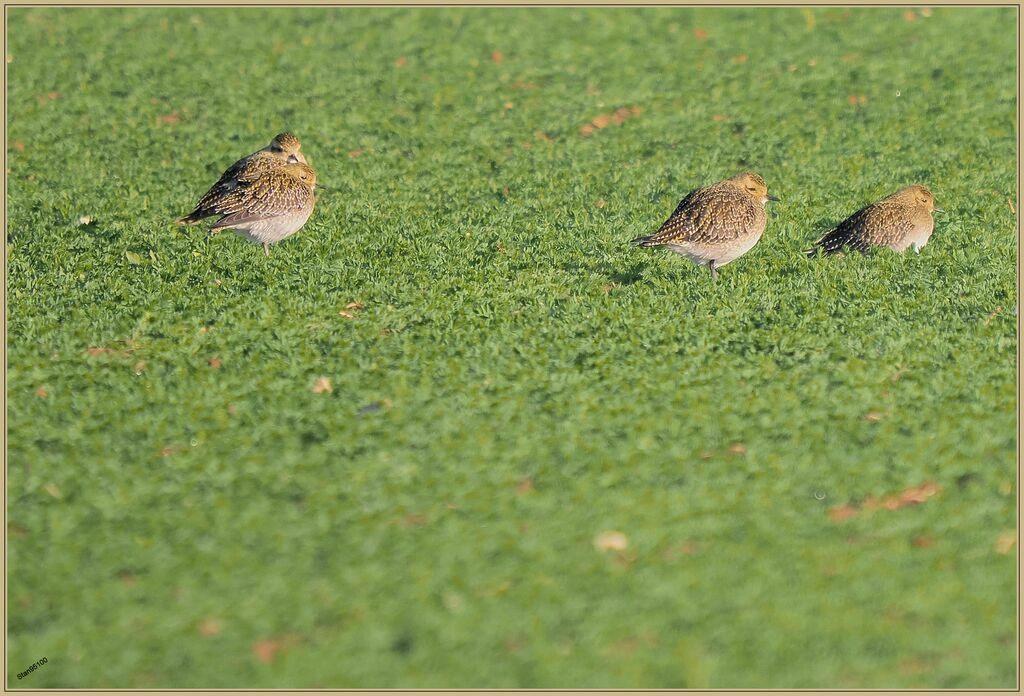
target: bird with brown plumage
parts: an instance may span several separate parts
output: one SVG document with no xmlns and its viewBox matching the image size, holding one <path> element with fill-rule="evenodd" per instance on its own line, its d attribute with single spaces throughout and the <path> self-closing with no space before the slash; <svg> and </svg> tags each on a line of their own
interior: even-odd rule
<svg viewBox="0 0 1024 696">
<path fill-rule="evenodd" d="M 296 136 L 287 131 L 279 134 L 265 147 L 237 161 L 222 174 L 220 178 L 200 199 L 191 213 L 178 220 L 178 224 L 186 225 L 194 224 L 215 213 L 211 207 L 215 201 L 227 195 L 240 185 L 251 183 L 270 171 L 288 164 L 300 163 L 308 164 L 306 159 L 300 151 L 301 144 Z"/>
<path fill-rule="evenodd" d="M 846 248 L 864 253 L 873 247 L 886 247 L 901 252 L 912 247 L 916 253 L 927 244 L 934 228 L 933 212 L 944 212 L 936 207 L 934 197 L 927 187 L 919 185 L 911 185 L 857 211 L 816 241 L 814 247 L 804 251 L 809 256 L 814 256 L 820 248 L 824 254 L 834 254 Z"/>
<path fill-rule="evenodd" d="M 633 239 L 632 244 L 643 247 L 662 246 L 689 259 L 698 266 L 707 266 L 713 279 L 717 279 L 717 270 L 746 253 L 758 242 L 765 230 L 767 221 L 765 203 L 779 199 L 768 194 L 766 183 L 760 175 L 752 172 L 744 172 L 729 179 L 694 190 L 683 199 L 669 218 L 654 234 Z"/>
<path fill-rule="evenodd" d="M 316 173 L 306 164 L 297 162 L 285 164 L 269 170 L 257 177 L 239 179 L 237 185 L 211 198 L 199 213 L 203 218 L 214 215 L 222 216 L 210 227 L 212 233 L 229 228 L 252 242 L 262 244 L 265 254 L 269 256 L 269 246 L 290 236 L 301 229 L 313 212 L 315 203 Z"/>
</svg>

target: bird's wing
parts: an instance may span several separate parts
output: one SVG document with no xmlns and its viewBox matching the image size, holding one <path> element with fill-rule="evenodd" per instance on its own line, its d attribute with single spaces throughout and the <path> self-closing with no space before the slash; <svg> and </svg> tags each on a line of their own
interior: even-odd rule
<svg viewBox="0 0 1024 696">
<path fill-rule="evenodd" d="M 680 241 L 699 241 L 705 243 L 716 243 L 744 236 L 755 228 L 757 221 L 756 206 L 741 192 L 728 187 L 697 189 L 682 200 L 670 218 L 652 235 L 646 239 L 646 245 L 668 244 Z"/>
<path fill-rule="evenodd" d="M 814 243 L 814 247 L 819 247 L 827 254 L 839 252 L 844 246 L 856 251 L 867 252 L 870 246 L 866 232 L 866 225 L 870 219 L 874 204 L 865 207 L 854 213 L 827 232 Z M 807 252 L 811 255 L 816 250 L 812 249 Z"/>
<path fill-rule="evenodd" d="M 313 193 L 310 188 L 301 184 L 288 174 L 273 170 L 251 182 L 240 182 L 238 187 L 227 195 L 218 200 L 215 212 L 227 216 L 217 222 L 211 229 L 225 227 L 225 221 L 230 219 L 234 221 L 229 224 L 240 224 L 244 221 L 250 221 L 298 212 L 306 208 L 312 203 Z"/>
</svg>

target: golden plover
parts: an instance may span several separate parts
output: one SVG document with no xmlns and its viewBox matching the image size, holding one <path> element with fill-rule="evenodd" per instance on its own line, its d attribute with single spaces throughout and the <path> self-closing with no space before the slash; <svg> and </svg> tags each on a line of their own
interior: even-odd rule
<svg viewBox="0 0 1024 696">
<path fill-rule="evenodd" d="M 720 182 L 692 191 L 679 204 L 671 216 L 655 233 L 632 240 L 635 245 L 645 247 L 663 246 L 686 257 L 699 266 L 707 265 L 713 278 L 717 280 L 717 269 L 740 257 L 757 243 L 765 230 L 767 219 L 765 209 L 765 202 L 779 200 L 774 196 L 768 195 L 765 180 L 755 172 L 745 172 Z"/>
<path fill-rule="evenodd" d="M 814 247 L 805 252 L 810 256 L 815 255 L 819 247 L 826 254 L 838 253 L 845 247 L 865 253 L 872 247 L 884 246 L 900 252 L 912 247 L 916 253 L 927 243 L 934 229 L 933 211 L 944 212 L 934 206 L 934 196 L 925 186 L 912 185 L 857 211 L 816 241 Z"/>
<path fill-rule="evenodd" d="M 220 178 L 200 199 L 190 214 L 178 220 L 178 224 L 194 224 L 214 213 L 207 211 L 212 203 L 236 188 L 240 182 L 251 182 L 272 169 L 291 163 L 308 163 L 300 151 L 301 144 L 297 137 L 287 131 L 279 134 L 265 147 L 237 161 L 222 174 Z"/>
<path fill-rule="evenodd" d="M 262 244 L 265 254 L 269 255 L 269 245 L 282 240 L 298 231 L 306 222 L 313 211 L 315 202 L 316 174 L 306 163 L 286 163 L 270 170 L 257 177 L 240 179 L 234 187 L 210 199 L 206 204 L 183 219 L 192 223 L 213 215 L 221 216 L 210 228 L 213 233 L 229 228 L 253 242 Z"/>
</svg>

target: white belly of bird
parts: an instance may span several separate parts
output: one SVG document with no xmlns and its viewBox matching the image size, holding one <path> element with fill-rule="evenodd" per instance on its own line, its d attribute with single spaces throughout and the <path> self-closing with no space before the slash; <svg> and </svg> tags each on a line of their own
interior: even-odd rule
<svg viewBox="0 0 1024 696">
<path fill-rule="evenodd" d="M 898 252 L 902 252 L 909 248 L 913 248 L 915 252 L 918 252 L 928 243 L 934 227 L 922 226 L 907 234 L 897 242 L 891 245 L 891 248 Z"/>
<path fill-rule="evenodd" d="M 312 212 L 312 207 L 307 211 L 267 218 L 250 223 L 243 227 L 234 228 L 235 232 L 253 242 L 262 244 L 279 242 L 297 232 L 306 223 Z"/>
<path fill-rule="evenodd" d="M 750 235 L 746 237 L 715 244 L 692 242 L 673 243 L 665 245 L 668 249 L 689 259 L 697 265 L 705 265 L 709 261 L 714 260 L 716 269 L 722 267 L 746 253 L 757 244 L 762 235 Z"/>
</svg>

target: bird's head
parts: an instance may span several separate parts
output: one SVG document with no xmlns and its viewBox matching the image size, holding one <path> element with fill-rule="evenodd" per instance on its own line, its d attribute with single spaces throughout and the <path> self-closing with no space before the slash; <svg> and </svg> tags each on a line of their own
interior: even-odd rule
<svg viewBox="0 0 1024 696">
<path fill-rule="evenodd" d="M 307 161 L 300 151 L 301 143 L 295 135 L 289 132 L 283 132 L 274 137 L 267 149 L 274 154 L 286 159 L 290 163 L 301 163 L 305 164 Z"/>
<path fill-rule="evenodd" d="M 289 163 L 281 168 L 281 171 L 295 178 L 303 185 L 311 189 L 317 186 L 316 181 L 316 174 L 313 169 L 304 163 Z"/>
<path fill-rule="evenodd" d="M 731 178 L 730 181 L 752 198 L 762 205 L 769 201 L 775 201 L 779 200 L 777 197 L 769 195 L 766 183 L 762 177 L 758 174 L 753 172 L 744 172 Z"/>
<path fill-rule="evenodd" d="M 922 185 L 911 185 L 899 191 L 896 195 L 902 200 L 912 206 L 923 208 L 930 212 L 936 211 L 945 212 L 935 207 L 934 196 L 928 188 Z"/>
</svg>

